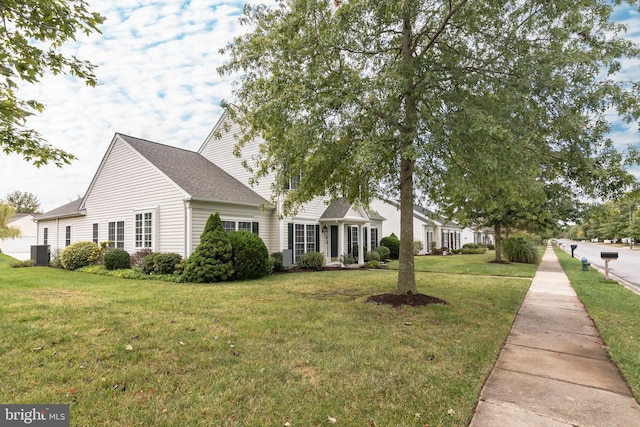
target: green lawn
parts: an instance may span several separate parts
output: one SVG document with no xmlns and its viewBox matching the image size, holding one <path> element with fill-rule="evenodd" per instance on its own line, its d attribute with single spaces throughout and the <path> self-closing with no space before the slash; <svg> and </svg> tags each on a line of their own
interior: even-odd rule
<svg viewBox="0 0 640 427">
<path fill-rule="evenodd" d="M 636 399 L 640 401 L 640 296 L 634 293 L 611 279 L 605 280 L 603 274 L 591 269 L 587 272 L 583 271 L 580 259 L 574 258 L 560 249 L 554 248 L 572 285 L 591 316 L 612 359 L 620 369 L 632 389 Z"/>
<path fill-rule="evenodd" d="M 488 251 L 484 254 L 480 255 L 461 255 L 439 256 L 418 256 L 414 258 L 415 266 L 416 271 L 445 273 L 464 274 L 483 276 L 503 276 L 524 277 L 531 278 L 536 273 L 537 265 L 517 263 L 499 264 L 490 262 L 495 259 L 495 251 Z M 396 269 L 398 261 L 393 261 L 389 263 L 389 268 Z"/>
<path fill-rule="evenodd" d="M 0 300 L 3 306 L 0 327 L 0 403 L 70 403 L 72 426 L 151 426 L 284 426 L 328 426 L 328 416 L 335 417 L 342 426 L 461 426 L 469 423 L 482 385 L 489 373 L 530 283 L 527 279 L 417 272 L 418 291 L 447 300 L 450 304 L 396 309 L 364 302 L 368 296 L 395 289 L 396 271 L 341 271 L 276 275 L 257 281 L 208 285 L 176 284 L 149 280 L 139 281 L 38 267 L 9 269 L 7 257 L 0 255 Z M 452 256 L 462 270 L 481 255 Z"/>
</svg>

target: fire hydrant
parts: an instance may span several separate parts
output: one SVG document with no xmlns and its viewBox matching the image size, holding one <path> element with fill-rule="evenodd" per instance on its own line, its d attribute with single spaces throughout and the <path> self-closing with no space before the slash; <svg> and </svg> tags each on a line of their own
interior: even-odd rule
<svg viewBox="0 0 640 427">
<path fill-rule="evenodd" d="M 589 265 L 590 265 L 587 258 L 585 257 L 584 257 L 581 259 L 582 263 L 582 271 L 588 271 L 589 269 Z"/>
</svg>

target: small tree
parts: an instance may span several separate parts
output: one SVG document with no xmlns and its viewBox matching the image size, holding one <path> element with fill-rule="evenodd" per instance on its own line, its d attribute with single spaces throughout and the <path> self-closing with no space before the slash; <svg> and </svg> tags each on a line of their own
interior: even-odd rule
<svg viewBox="0 0 640 427">
<path fill-rule="evenodd" d="M 229 235 L 231 243 L 234 274 L 231 279 L 238 280 L 250 280 L 260 278 L 269 274 L 269 255 L 268 250 L 262 239 L 258 236 L 248 231 L 231 231 Z"/>
<path fill-rule="evenodd" d="M 224 281 L 230 278 L 233 273 L 232 246 L 229 237 L 222 224 L 219 214 L 217 213 L 209 217 L 200 238 L 200 243 L 194 252 L 187 260 L 184 269 L 182 279 L 187 282 L 202 283 L 208 283 Z"/>
<path fill-rule="evenodd" d="M 15 227 L 8 227 L 7 224 L 12 216 L 14 215 L 15 211 L 14 207 L 8 204 L 0 203 L 0 239 L 15 238 L 20 236 L 20 230 Z"/>
</svg>

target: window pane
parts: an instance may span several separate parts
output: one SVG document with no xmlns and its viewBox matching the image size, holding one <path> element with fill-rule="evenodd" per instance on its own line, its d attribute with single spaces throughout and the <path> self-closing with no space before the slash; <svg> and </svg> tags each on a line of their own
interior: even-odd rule
<svg viewBox="0 0 640 427">
<path fill-rule="evenodd" d="M 117 221 L 116 232 L 116 243 L 115 247 L 117 248 L 124 249 L 124 229 L 125 229 L 124 225 L 124 221 L 119 221 L 118 223 Z"/>
<path fill-rule="evenodd" d="M 251 232 L 252 230 L 252 226 L 251 222 L 238 221 L 238 231 L 247 231 Z"/>
<path fill-rule="evenodd" d="M 144 247 L 147 248 L 151 248 L 152 246 L 152 214 L 150 213 L 145 213 L 144 216 Z"/>
<path fill-rule="evenodd" d="M 142 218 L 143 218 L 142 214 L 136 214 L 135 217 L 135 247 L 139 247 L 138 248 L 142 247 Z"/>
<path fill-rule="evenodd" d="M 305 248 L 305 228 L 303 224 L 295 224 L 294 243 L 294 252 L 296 261 L 304 252 Z"/>
<path fill-rule="evenodd" d="M 306 228 L 306 252 L 315 252 L 316 250 L 315 233 L 315 226 L 313 225 L 307 225 Z"/>
<path fill-rule="evenodd" d="M 235 231 L 236 229 L 236 225 L 235 221 L 222 221 L 223 226 L 226 232 Z"/>
</svg>

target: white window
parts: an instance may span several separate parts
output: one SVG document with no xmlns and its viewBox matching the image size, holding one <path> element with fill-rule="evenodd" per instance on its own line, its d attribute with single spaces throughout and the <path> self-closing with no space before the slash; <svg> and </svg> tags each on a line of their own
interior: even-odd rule
<svg viewBox="0 0 640 427">
<path fill-rule="evenodd" d="M 71 226 L 66 226 L 65 231 L 65 246 L 69 246 L 71 243 Z"/>
<path fill-rule="evenodd" d="M 113 242 L 113 247 L 123 249 L 124 247 L 124 237 L 125 221 L 113 221 L 108 223 L 108 240 Z"/>
<path fill-rule="evenodd" d="M 43 245 L 48 245 L 48 227 L 45 227 L 43 230 Z"/>
<path fill-rule="evenodd" d="M 135 249 L 153 249 L 153 241 L 154 217 L 152 212 L 135 213 Z"/>
<path fill-rule="evenodd" d="M 296 260 L 302 255 L 307 252 L 313 252 L 317 251 L 316 232 L 316 225 L 310 224 L 294 224 L 294 255 Z"/>
<path fill-rule="evenodd" d="M 224 220 L 222 222 L 224 228 L 226 232 L 237 231 L 247 231 L 255 233 L 253 234 L 258 234 L 258 223 L 256 222 L 246 221 Z"/>
<path fill-rule="evenodd" d="M 93 223 L 93 230 L 92 237 L 92 241 L 97 244 L 99 243 L 98 240 L 99 239 L 98 234 L 99 224 L 97 223 Z"/>
<path fill-rule="evenodd" d="M 370 247 L 372 251 L 378 247 L 378 229 L 376 228 L 371 228 L 370 231 Z"/>
</svg>

